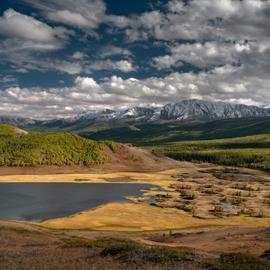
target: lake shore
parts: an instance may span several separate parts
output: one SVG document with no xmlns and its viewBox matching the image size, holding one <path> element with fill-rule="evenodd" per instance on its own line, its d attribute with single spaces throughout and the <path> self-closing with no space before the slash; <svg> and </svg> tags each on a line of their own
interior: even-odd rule
<svg viewBox="0 0 270 270">
<path fill-rule="evenodd" d="M 145 204 L 131 203 L 111 203 L 67 217 L 53 219 L 36 224 L 52 229 L 87 230 L 105 231 L 134 232 L 154 231 L 173 230 L 178 230 L 196 228 L 221 226 L 258 227 L 270 227 L 270 218 L 252 218 L 239 216 L 226 219 L 203 219 L 195 218 L 181 210 L 172 208 L 170 209 L 162 209 Z"/>
<path fill-rule="evenodd" d="M 244 227 L 248 226 L 255 227 L 270 227 L 270 217 L 255 217 L 240 215 L 223 218 L 214 217 L 210 218 L 206 217 L 197 217 L 188 212 L 169 205 L 163 206 L 159 204 L 155 206 L 149 204 L 148 197 L 163 193 L 154 189 L 145 191 L 141 198 L 131 198 L 131 203 L 111 203 L 103 205 L 94 209 L 87 210 L 70 216 L 48 220 L 43 222 L 28 222 L 31 224 L 54 229 L 112 231 L 133 231 L 137 232 L 171 230 L 219 226 L 237 226 Z M 0 183 L 105 183 L 131 183 L 150 184 L 156 186 L 160 186 L 163 190 L 164 195 L 167 191 L 175 197 L 180 195 L 171 187 L 179 183 L 179 179 L 186 175 L 192 178 L 187 180 L 188 184 L 192 185 L 197 181 L 198 173 L 202 174 L 201 170 L 219 169 L 224 167 L 205 165 L 188 166 L 169 170 L 154 172 L 119 172 L 97 173 L 58 174 L 38 175 L 4 175 L 0 176 Z M 263 172 L 246 169 L 241 169 L 243 172 L 258 176 L 265 181 L 270 181 L 269 176 Z M 206 181 L 212 181 L 213 177 L 208 173 L 205 177 Z M 221 180 L 215 179 L 215 181 L 221 182 Z"/>
<path fill-rule="evenodd" d="M 134 183 L 147 184 L 158 185 L 167 188 L 171 183 L 175 181 L 172 176 L 180 171 L 184 171 L 188 168 L 181 168 L 177 169 L 174 169 L 156 172 L 119 172 L 97 173 L 83 173 L 61 174 L 26 175 L 22 174 L 8 175 L 0 175 L 0 183 Z"/>
</svg>

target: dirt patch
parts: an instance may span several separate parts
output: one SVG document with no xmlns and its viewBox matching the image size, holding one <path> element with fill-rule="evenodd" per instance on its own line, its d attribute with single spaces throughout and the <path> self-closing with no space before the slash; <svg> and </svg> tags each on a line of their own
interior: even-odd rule
<svg viewBox="0 0 270 270">
<path fill-rule="evenodd" d="M 180 232 L 160 233 L 153 234 L 149 236 L 148 240 L 159 243 L 164 243 L 170 245 L 184 246 L 196 248 L 202 250 L 214 252 L 238 252 L 255 254 L 259 255 L 269 248 L 270 244 L 270 232 L 269 228 L 253 227 L 223 227 L 219 228 L 207 228 L 196 230 L 184 231 Z"/>
</svg>

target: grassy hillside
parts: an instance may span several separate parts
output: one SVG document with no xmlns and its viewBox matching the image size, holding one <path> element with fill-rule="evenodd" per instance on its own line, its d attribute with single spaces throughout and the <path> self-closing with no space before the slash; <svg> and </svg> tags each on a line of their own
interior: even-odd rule
<svg viewBox="0 0 270 270">
<path fill-rule="evenodd" d="M 177 123 L 129 125 L 113 128 L 104 129 L 100 130 L 94 129 L 90 132 L 82 132 L 81 135 L 95 139 L 110 139 L 121 142 L 130 143 L 161 153 L 178 160 L 184 160 L 198 162 L 210 162 L 219 164 L 240 166 L 266 170 L 270 170 L 270 118 L 262 119 L 236 119 L 222 120 L 205 123 Z"/>
<path fill-rule="evenodd" d="M 109 142 L 97 142 L 80 137 L 80 136 L 67 133 L 51 133 L 45 132 L 41 133 L 37 132 L 25 133 L 11 126 L 3 125 L 0 128 L 0 166 L 22 166 L 45 165 L 88 165 L 99 164 L 104 162 L 104 156 L 103 151 L 106 146 L 112 148 L 116 147 L 116 144 Z"/>
<path fill-rule="evenodd" d="M 197 162 L 208 162 L 227 165 L 247 167 L 252 168 L 266 170 L 270 170 L 270 134 L 265 135 L 258 135 L 243 137 L 228 139 L 189 141 L 183 141 L 160 144 L 149 145 L 145 147 L 155 152 L 164 154 L 175 159 Z"/>
<path fill-rule="evenodd" d="M 80 130 L 73 129 L 73 131 L 77 132 L 81 135 L 92 139 L 103 140 L 109 139 L 112 140 L 127 143 L 132 143 L 138 145 L 145 145 L 146 143 L 153 144 L 157 144 L 178 141 L 215 139 L 239 137 L 253 135 L 270 133 L 270 118 L 258 118 L 256 119 L 236 119 L 222 120 L 204 123 L 174 123 L 130 125 L 121 123 L 113 126 L 108 123 L 104 123 L 100 126 L 96 124 L 92 124 Z"/>
</svg>

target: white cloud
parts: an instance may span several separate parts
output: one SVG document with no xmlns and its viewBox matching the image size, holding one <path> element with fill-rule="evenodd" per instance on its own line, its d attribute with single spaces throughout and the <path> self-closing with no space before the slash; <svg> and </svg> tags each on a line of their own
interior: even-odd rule
<svg viewBox="0 0 270 270">
<path fill-rule="evenodd" d="M 85 77 L 80 77 L 80 76 L 75 79 L 75 81 L 76 85 L 83 89 L 98 89 L 99 87 L 99 86 L 93 78 Z"/>
<path fill-rule="evenodd" d="M 144 39 L 149 37 L 153 37 L 160 40 L 198 40 L 202 41 L 209 40 L 217 40 L 221 41 L 234 40 L 269 40 L 269 28 L 270 18 L 269 14 L 270 0 L 261 1 L 263 0 L 224 0 L 220 1 L 200 0 L 190 0 L 185 4 L 178 0 L 171 0 L 167 5 L 167 11 L 156 10 L 132 17 L 126 18 L 125 23 L 120 25 L 115 18 L 117 27 L 126 29 L 125 32 L 131 41 Z"/>
<path fill-rule="evenodd" d="M 259 79 L 245 75 L 245 70 L 241 67 L 233 67 L 229 65 L 222 67 L 218 67 L 211 71 L 198 73 L 173 73 L 163 78 L 153 77 L 143 80 L 133 78 L 125 79 L 117 76 L 113 76 L 99 83 L 90 77 L 77 76 L 72 87 L 49 88 L 51 89 L 10 87 L 0 90 L 1 107 L 0 114 L 11 114 L 31 117 L 33 115 L 42 118 L 50 118 L 71 116 L 82 111 L 86 110 L 110 108 L 114 109 L 124 108 L 132 106 L 143 106 L 147 104 L 154 104 L 159 105 L 191 98 L 238 103 L 243 103 L 251 105 L 270 105 L 266 102 L 270 99 L 269 86 L 270 88 L 270 78 Z M 35 114 L 38 109 L 39 115 Z"/>
<path fill-rule="evenodd" d="M 81 14 L 72 12 L 68 10 L 59 10 L 57 11 L 51 12 L 47 14 L 48 19 L 53 20 L 51 21 L 56 21 L 64 23 L 64 24 L 86 27 L 88 26 L 88 22 L 86 18 L 84 18 Z"/>
<path fill-rule="evenodd" d="M 127 49 L 111 45 L 108 45 L 100 49 L 98 53 L 101 58 L 105 58 L 116 55 L 127 56 L 132 56 L 132 53 Z"/>
<path fill-rule="evenodd" d="M 123 72 L 130 72 L 135 70 L 135 69 L 132 64 L 132 63 L 126 60 L 123 60 L 115 62 L 115 69 L 117 69 Z"/>
<path fill-rule="evenodd" d="M 72 55 L 72 59 L 78 60 L 82 60 L 88 56 L 82 52 L 78 51 L 77 51 Z"/>
<path fill-rule="evenodd" d="M 53 28 L 48 25 L 29 16 L 19 13 L 12 9 L 7 9 L 4 13 L 2 17 L 0 17 L 0 34 L 8 37 L 24 39 L 32 41 L 39 42 L 49 43 L 55 41 L 59 35 L 61 36 L 65 33 L 65 29 L 59 27 Z"/>
<path fill-rule="evenodd" d="M 154 66 L 158 69 L 174 67 L 178 67 L 183 62 L 191 64 L 198 67 L 208 67 L 214 65 L 237 64 L 242 60 L 244 61 L 245 56 L 250 53 L 257 52 L 257 48 L 255 43 L 247 43 L 218 42 L 212 41 L 212 42 L 185 44 L 177 45 L 170 48 L 170 55 L 167 55 L 153 58 L 153 62 Z"/>
<path fill-rule="evenodd" d="M 49 20 L 62 23 L 70 26 L 82 29 L 88 33 L 93 35 L 93 30 L 99 26 L 99 24 L 103 22 L 106 10 L 106 6 L 103 0 L 67 0 L 63 1 L 53 0 L 22 0 L 25 2 L 40 10 L 45 17 Z"/>
<path fill-rule="evenodd" d="M 0 35 L 3 37 L 0 41 L 0 54 L 2 63 L 10 62 L 15 69 L 21 71 L 26 72 L 33 69 L 42 70 L 50 66 L 54 69 L 53 64 L 58 60 L 47 60 L 42 58 L 40 53 L 44 54 L 47 52 L 62 49 L 68 41 L 69 35 L 73 35 L 73 32 L 62 27 L 52 27 L 30 16 L 24 15 L 13 10 L 13 9 L 9 9 L 4 12 L 3 17 L 0 17 Z M 74 73 L 75 65 L 77 64 L 66 65 L 65 60 L 63 64 L 59 69 L 66 70 L 74 70 L 70 73 Z"/>
<path fill-rule="evenodd" d="M 17 83 L 18 79 L 11 75 L 5 75 L 7 76 L 2 76 L 4 77 L 0 78 L 0 83 L 7 84 Z"/>
<path fill-rule="evenodd" d="M 135 69 L 137 68 L 133 66 L 132 62 L 131 62 L 127 60 L 114 61 L 107 59 L 109 60 L 98 60 L 87 64 L 84 69 L 87 72 L 91 72 L 101 70 L 119 70 L 126 73 L 137 70 Z"/>
<path fill-rule="evenodd" d="M 112 44 L 117 44 L 115 39 L 125 34 L 128 41 L 140 41 L 135 44 L 150 45 L 144 41 L 151 39 L 163 44 L 169 51 L 149 61 L 149 67 L 154 67 L 159 70 L 171 68 L 171 73 L 163 78 L 157 70 L 155 76 L 141 80 L 133 78 L 126 79 L 116 76 L 101 79 L 101 82 L 95 81 L 92 73 L 103 70 L 129 72 L 138 70 L 135 56 L 123 45 L 115 46 L 109 45 L 95 51 L 95 55 L 86 54 L 88 47 L 79 49 L 64 59 L 43 54 L 65 47 L 69 36 L 80 31 L 73 32 L 62 27 L 53 27 L 30 16 L 26 16 L 10 9 L 6 11 L 0 19 L 0 34 L 6 38 L 0 41 L 0 54 L 2 63 L 10 63 L 13 70 L 21 72 L 54 70 L 76 76 L 73 86 L 46 89 L 5 86 L 0 92 L 1 105 L 0 112 L 32 116 L 37 109 L 42 117 L 69 116 L 83 110 L 92 109 L 117 108 L 131 106 L 141 106 L 145 104 L 162 104 L 190 98 L 198 98 L 202 99 L 259 105 L 268 105 L 270 81 L 269 77 L 270 67 L 270 37 L 269 33 L 270 17 L 270 0 L 224 0 L 220 1 L 200 0 L 192 0 L 185 2 L 174 0 L 168 2 L 162 9 L 126 17 L 106 14 L 106 7 L 103 0 L 67 0 L 63 1 L 53 0 L 23 0 L 39 10 L 46 20 L 66 25 L 71 29 L 77 28 L 91 35 L 103 23 L 110 27 L 108 31 L 112 38 Z M 180 67 L 187 64 L 198 67 L 197 73 L 187 72 Z M 84 77 L 80 74 L 88 74 L 89 77 Z M 10 80 L 6 77 L 2 82 Z M 84 41 L 90 37 L 87 34 Z"/>
</svg>

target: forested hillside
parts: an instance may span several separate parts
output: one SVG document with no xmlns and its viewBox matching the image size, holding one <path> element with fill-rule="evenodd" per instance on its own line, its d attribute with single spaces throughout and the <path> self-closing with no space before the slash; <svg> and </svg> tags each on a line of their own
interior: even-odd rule
<svg viewBox="0 0 270 270">
<path fill-rule="evenodd" d="M 207 162 L 226 165 L 246 167 L 270 171 L 270 135 L 260 135 L 243 137 L 228 139 L 211 140 L 189 141 L 183 141 L 166 143 L 149 146 L 146 147 L 155 152 L 164 154 L 175 159 L 196 162 Z"/>
<path fill-rule="evenodd" d="M 19 130 L 11 126 L 3 125 L 0 128 L 0 166 L 22 166 L 45 165 L 86 165 L 86 166 L 103 163 L 104 161 L 104 156 L 103 151 L 106 146 L 113 148 L 116 144 L 109 142 L 97 142 L 83 138 L 77 135 L 66 133 L 32 132 L 28 133 Z"/>
</svg>

